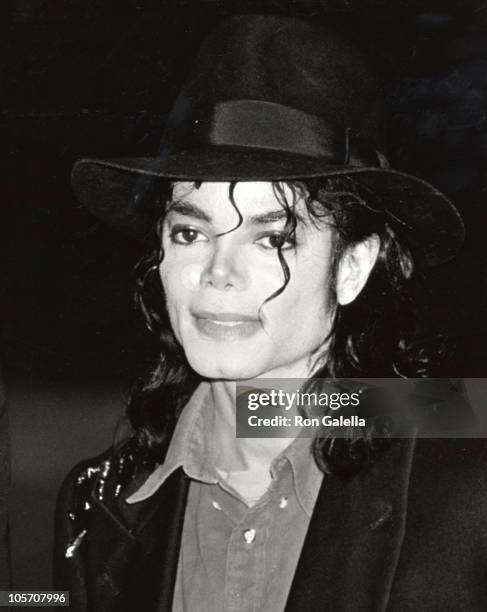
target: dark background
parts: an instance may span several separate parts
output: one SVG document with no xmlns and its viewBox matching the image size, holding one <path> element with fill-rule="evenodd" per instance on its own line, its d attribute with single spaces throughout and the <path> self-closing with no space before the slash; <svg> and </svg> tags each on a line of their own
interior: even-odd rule
<svg viewBox="0 0 487 612">
<path fill-rule="evenodd" d="M 116 2 L 112 0 L 4 0 L 0 22 L 1 57 L 0 62 L 0 207 L 1 355 L 9 398 L 13 455 L 12 527 L 14 584 L 15 588 L 49 588 L 53 502 L 62 477 L 73 463 L 108 446 L 123 411 L 123 389 L 139 365 L 145 342 L 132 307 L 132 269 L 144 248 L 95 220 L 74 201 L 69 182 L 70 167 L 78 157 L 134 156 L 155 153 L 169 107 L 204 34 L 218 19 L 238 12 L 267 12 L 301 16 L 324 23 L 333 23 L 366 49 L 383 77 L 389 112 L 390 159 L 394 167 L 428 179 L 449 195 L 462 213 L 467 227 L 467 240 L 457 260 L 430 273 L 434 319 L 449 329 L 458 346 L 445 366 L 445 376 L 486 376 L 485 354 L 487 291 L 486 213 L 487 103 L 487 3 L 478 0 L 438 1 L 360 0 L 313 1 L 173 0 Z"/>
</svg>

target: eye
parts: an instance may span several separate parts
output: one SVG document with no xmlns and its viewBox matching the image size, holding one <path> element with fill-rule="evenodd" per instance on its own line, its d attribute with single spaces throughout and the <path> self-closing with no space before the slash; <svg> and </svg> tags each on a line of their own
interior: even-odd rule
<svg viewBox="0 0 487 612">
<path fill-rule="evenodd" d="M 260 237 L 256 242 L 265 249 L 271 250 L 281 248 L 281 250 L 288 250 L 296 247 L 296 242 L 294 237 L 290 236 L 283 232 L 273 232 Z"/>
<path fill-rule="evenodd" d="M 176 226 L 171 230 L 170 235 L 171 241 L 174 243 L 184 245 L 188 245 L 196 242 L 200 242 L 206 240 L 206 237 L 199 231 L 193 228 L 189 227 L 180 226 Z"/>
</svg>

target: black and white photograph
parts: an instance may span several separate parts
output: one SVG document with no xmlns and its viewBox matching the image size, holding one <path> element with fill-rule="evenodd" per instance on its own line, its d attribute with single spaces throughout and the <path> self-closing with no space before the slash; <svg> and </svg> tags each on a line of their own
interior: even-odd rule
<svg viewBox="0 0 487 612">
<path fill-rule="evenodd" d="M 109 0 L 9 0 L 3 9 L 0 73 L 1 194 L 0 433 L 0 608 L 63 607 L 78 612 L 479 612 L 487 610 L 487 4 L 481 0 L 131 0 L 122 4 Z"/>
</svg>

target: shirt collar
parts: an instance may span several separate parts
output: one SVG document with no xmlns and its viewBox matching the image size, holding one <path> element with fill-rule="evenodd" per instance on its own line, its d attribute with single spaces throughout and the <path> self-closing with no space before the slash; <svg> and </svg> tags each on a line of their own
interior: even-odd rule
<svg viewBox="0 0 487 612">
<path fill-rule="evenodd" d="M 273 462 L 271 466 L 271 472 L 273 477 L 277 477 L 278 472 L 286 464 L 292 469 L 293 486 L 299 503 L 306 514 L 311 517 L 318 492 L 323 478 L 323 474 L 317 465 L 313 457 L 311 449 L 311 439 L 303 435 L 303 430 L 293 441 Z"/>
<path fill-rule="evenodd" d="M 202 382 L 195 391 L 181 413 L 175 429 L 163 464 L 159 465 L 139 489 L 126 500 L 129 503 L 135 503 L 146 499 L 153 495 L 173 472 L 182 467 L 185 472 L 190 478 L 208 483 L 217 483 L 217 477 L 211 459 L 212 455 L 210 446 L 211 440 L 210 432 L 213 415 L 213 411 L 209 410 L 212 404 L 210 383 Z"/>
<path fill-rule="evenodd" d="M 125 500 L 130 504 L 142 501 L 152 496 L 176 469 L 182 468 L 189 478 L 209 484 L 217 484 L 219 478 L 212 461 L 213 454 L 211 446 L 214 413 L 210 382 L 202 382 L 195 391 L 183 410 L 176 426 L 163 464 L 159 465 L 139 489 Z M 310 438 L 300 435 L 272 461 L 271 470 L 272 478 L 277 478 L 280 472 L 287 465 L 291 467 L 294 487 L 299 503 L 308 516 L 311 516 L 319 487 L 323 476 L 312 456 Z"/>
</svg>

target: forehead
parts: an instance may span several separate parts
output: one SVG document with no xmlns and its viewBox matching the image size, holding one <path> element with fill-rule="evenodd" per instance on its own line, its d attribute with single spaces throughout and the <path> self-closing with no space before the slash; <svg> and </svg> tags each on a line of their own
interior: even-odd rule
<svg viewBox="0 0 487 612">
<path fill-rule="evenodd" d="M 235 214 L 235 209 L 228 203 L 234 203 L 243 216 L 278 210 L 282 210 L 283 206 L 281 198 L 277 198 L 273 183 L 260 181 L 258 182 L 238 182 L 233 185 L 229 182 L 203 182 L 197 186 L 192 182 L 174 182 L 173 187 L 172 201 L 187 202 L 196 205 L 201 209 L 205 210 L 213 216 L 222 216 L 228 214 Z M 279 185 L 288 205 L 295 208 L 296 212 L 304 211 L 306 207 L 303 199 L 296 196 L 287 184 L 283 183 Z"/>
</svg>

